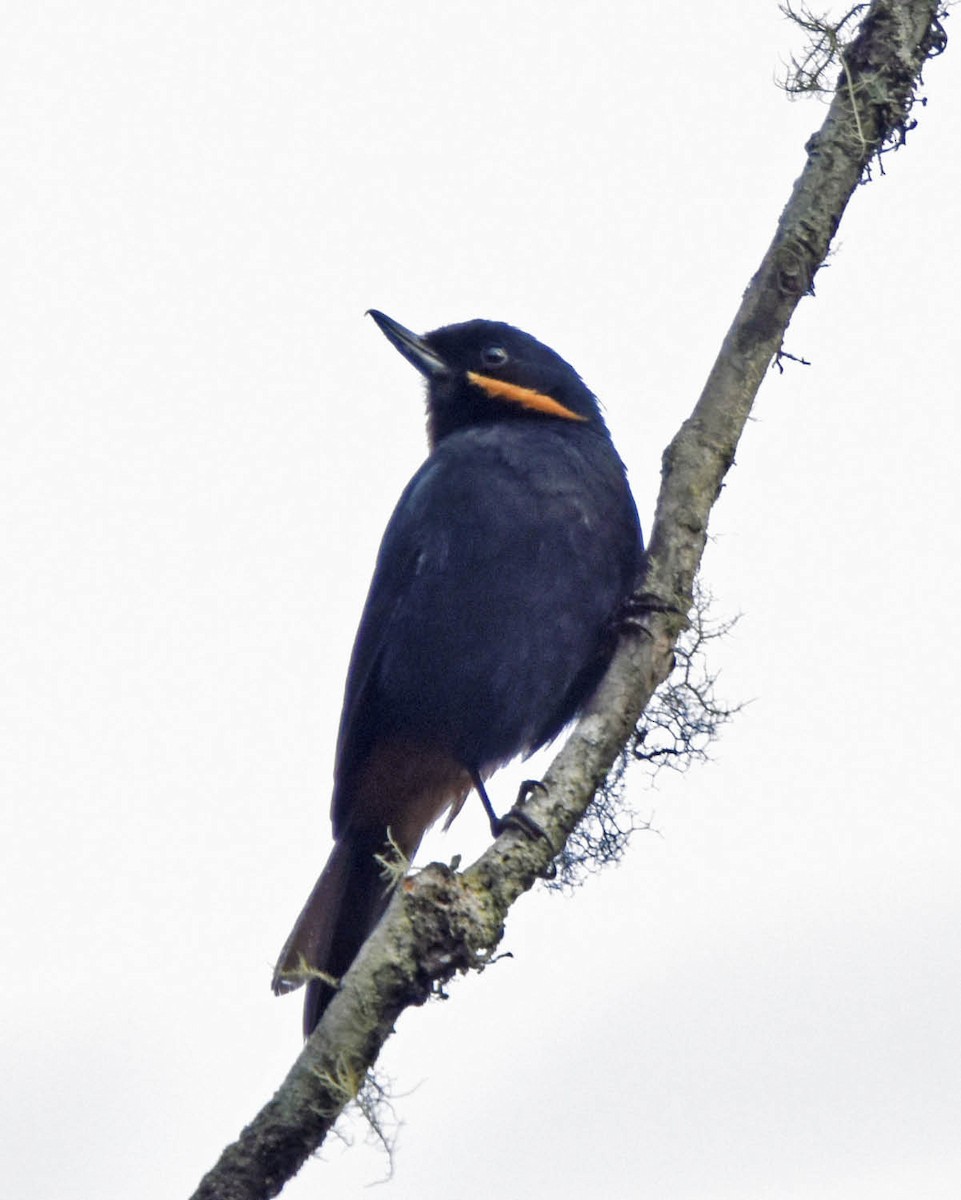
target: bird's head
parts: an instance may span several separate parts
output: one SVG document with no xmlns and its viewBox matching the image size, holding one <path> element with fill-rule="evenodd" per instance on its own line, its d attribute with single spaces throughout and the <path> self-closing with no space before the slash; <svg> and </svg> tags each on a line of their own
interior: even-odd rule
<svg viewBox="0 0 961 1200">
<path fill-rule="evenodd" d="M 571 366 L 555 352 L 530 335 L 506 323 L 478 319 L 442 327 L 419 336 L 377 310 L 370 310 L 369 314 L 395 348 L 427 378 L 428 437 L 432 446 L 458 429 L 507 421 L 547 421 L 606 431 L 597 400 Z"/>
</svg>

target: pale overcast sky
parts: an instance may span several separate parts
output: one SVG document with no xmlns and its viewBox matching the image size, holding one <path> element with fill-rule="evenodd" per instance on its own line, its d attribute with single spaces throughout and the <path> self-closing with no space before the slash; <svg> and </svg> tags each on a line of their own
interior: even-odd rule
<svg viewBox="0 0 961 1200">
<path fill-rule="evenodd" d="M 774 4 L 534 3 L 42 3 L 6 6 L 2 46 L 0 510 L 4 529 L 0 683 L 3 813 L 2 1174 L 8 1195 L 60 1200 L 183 1197 L 279 1083 L 300 1046 L 300 1002 L 270 995 L 271 965 L 328 851 L 328 789 L 344 671 L 382 527 L 424 450 L 420 381 L 362 313 L 373 305 L 418 330 L 479 315 L 512 321 L 557 348 L 602 398 L 649 529 L 663 448 L 694 403 L 741 293 L 766 246 L 824 106 L 790 103 L 773 83 L 796 40 Z M 450 988 L 450 1001 L 405 1013 L 381 1063 L 394 1080 L 400 1121 L 391 1200 L 431 1195 L 676 1200 L 954 1200 L 961 1187 L 961 787 L 959 783 L 958 342 L 961 85 L 956 45 L 928 67 L 918 130 L 853 202 L 815 300 L 804 300 L 786 346 L 813 364 L 769 375 L 714 518 L 704 571 L 720 616 L 745 615 L 714 659 L 724 700 L 750 703 L 713 749 L 714 762 L 651 788 L 640 771 L 631 780 L 636 807 L 662 834 L 638 836 L 626 861 L 568 899 L 539 892 L 516 905 L 503 946 L 514 957 Z M 352 1148 L 332 1142 L 284 1195 L 361 1197 L 387 1166 L 354 1121 Z M 423 856 L 477 855 L 488 837 L 474 804 Z M 491 785 L 500 808 L 511 798 L 521 767 Z"/>
</svg>

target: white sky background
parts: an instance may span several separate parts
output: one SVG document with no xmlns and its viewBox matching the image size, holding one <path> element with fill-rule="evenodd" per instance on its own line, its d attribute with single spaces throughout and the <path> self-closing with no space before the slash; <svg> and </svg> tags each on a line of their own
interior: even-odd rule
<svg viewBox="0 0 961 1200">
<path fill-rule="evenodd" d="M 374 305 L 419 330 L 480 315 L 513 321 L 560 350 L 602 398 L 649 529 L 663 447 L 693 405 L 740 295 L 769 240 L 823 106 L 790 104 L 772 83 L 795 39 L 773 3 L 593 4 L 92 3 L 7 5 L 1 51 L 3 344 L 0 416 L 3 977 L 0 999 L 2 1173 L 9 1196 L 183 1197 L 278 1084 L 299 1048 L 300 1002 L 270 996 L 271 964 L 327 853 L 329 777 L 344 671 L 380 533 L 399 491 L 424 454 L 420 381 L 362 313 Z M 789 332 L 788 348 L 814 363 L 769 376 L 715 516 L 705 570 L 720 616 L 746 614 L 713 659 L 724 700 L 752 702 L 714 748 L 714 763 L 650 788 L 639 770 L 632 779 L 637 808 L 664 836 L 638 835 L 627 860 L 567 900 L 541 892 L 518 903 L 504 944 L 515 956 L 451 988 L 451 1001 L 404 1014 L 383 1058 L 403 1121 L 389 1195 L 656 1197 L 660 1200 L 954 1200 L 961 1185 L 961 805 L 959 801 L 958 335 L 959 46 L 926 69 L 929 106 L 885 178 L 856 194 L 831 261 Z M 360 1197 L 387 1169 L 356 1123 L 353 1149 L 331 1144 L 284 1195 Z M 476 857 L 488 839 L 475 805 L 427 855 Z M 520 769 L 494 783 L 498 805 L 509 805 Z"/>
</svg>

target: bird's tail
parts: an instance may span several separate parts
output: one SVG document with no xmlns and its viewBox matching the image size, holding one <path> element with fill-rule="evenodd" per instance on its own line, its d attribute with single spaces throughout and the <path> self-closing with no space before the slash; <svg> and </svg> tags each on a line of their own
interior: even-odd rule
<svg viewBox="0 0 961 1200">
<path fill-rule="evenodd" d="M 376 855 L 382 856 L 387 846 L 387 835 L 358 835 L 349 833 L 337 842 L 282 951 L 275 969 L 272 986 L 276 994 L 290 991 L 307 982 L 304 1013 L 304 1037 L 310 1035 L 336 991 L 335 984 L 315 974 L 319 972 L 335 981 L 346 972 L 388 905 L 392 888 Z"/>
</svg>

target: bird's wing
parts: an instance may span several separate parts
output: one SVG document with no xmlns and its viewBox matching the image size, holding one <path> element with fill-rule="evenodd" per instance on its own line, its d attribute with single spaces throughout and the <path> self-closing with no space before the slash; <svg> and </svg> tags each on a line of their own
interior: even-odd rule
<svg viewBox="0 0 961 1200">
<path fill-rule="evenodd" d="M 443 534 L 436 522 L 426 519 L 431 506 L 429 498 L 438 468 L 434 460 L 428 459 L 405 488 L 385 531 L 355 641 L 348 669 L 336 750 L 335 783 L 332 814 L 336 831 L 343 815 L 338 806 L 340 786 L 367 755 L 380 728 L 377 692 L 377 668 L 397 613 L 402 609 L 419 572 L 444 553 Z"/>
</svg>

